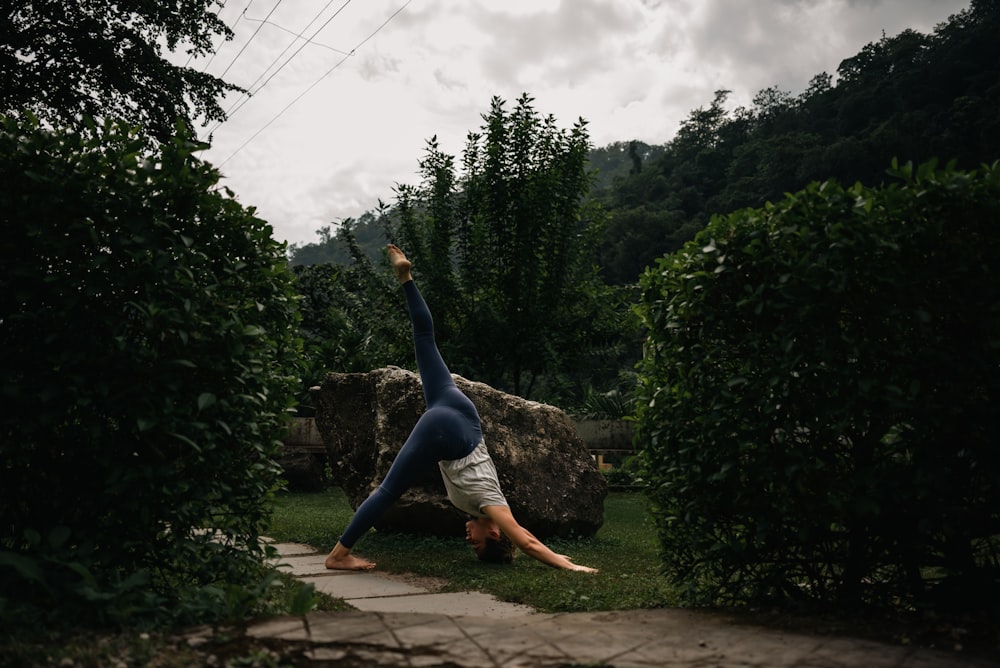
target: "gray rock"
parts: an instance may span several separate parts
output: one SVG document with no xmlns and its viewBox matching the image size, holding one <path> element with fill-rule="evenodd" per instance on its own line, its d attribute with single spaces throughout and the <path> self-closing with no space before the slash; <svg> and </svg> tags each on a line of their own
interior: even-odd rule
<svg viewBox="0 0 1000 668">
<path fill-rule="evenodd" d="M 603 523 L 603 502 L 608 490 L 606 483 L 567 415 L 557 408 L 505 394 L 486 385 L 454 376 L 457 385 L 474 403 L 481 416 L 485 442 L 497 469 L 501 485 L 516 520 L 539 538 L 594 535 Z M 328 373 L 322 384 L 312 390 L 317 422 L 335 477 L 355 509 L 378 486 L 425 407 L 418 375 L 397 367 L 389 367 L 365 373 Z M 463 534 L 466 517 L 449 503 L 437 465 L 428 468 L 417 485 L 404 495 L 376 524 L 376 529 L 455 536 Z"/>
</svg>

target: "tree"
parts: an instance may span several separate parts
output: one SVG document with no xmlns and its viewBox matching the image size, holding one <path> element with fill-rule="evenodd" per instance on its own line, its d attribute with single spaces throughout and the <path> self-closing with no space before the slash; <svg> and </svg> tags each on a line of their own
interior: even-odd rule
<svg viewBox="0 0 1000 668">
<path fill-rule="evenodd" d="M 123 1 L 110 5 L 102 0 L 78 0 L 70 2 L 27 2 L 0 0 L 0 113 L 10 115 L 29 111 L 55 126 L 68 125 L 80 127 L 81 118 L 115 118 L 143 128 L 143 132 L 162 141 L 173 135 L 178 119 L 190 127 L 199 116 L 208 121 L 223 121 L 226 115 L 217 100 L 228 91 L 243 90 L 213 76 L 188 67 L 175 65 L 163 57 L 165 48 L 173 53 L 180 48 L 194 57 L 211 53 L 213 36 L 231 39 L 232 31 L 219 19 L 213 6 L 225 4 L 214 0 L 165 0 L 161 2 Z"/>
<path fill-rule="evenodd" d="M 3 370 L 0 428 L 0 618 L 3 624 L 53 622 L 136 624 L 153 619 L 188 623 L 250 613 L 260 593 L 262 547 L 259 540 L 281 472 L 274 460 L 291 403 L 299 352 L 297 309 L 281 245 L 273 240 L 270 227 L 218 186 L 219 172 L 191 156 L 196 145 L 180 136 L 148 154 L 138 133 L 111 122 L 83 133 L 45 130 L 35 122 L 3 118 L 0 125 L 0 263 L 0 366 Z"/>
<path fill-rule="evenodd" d="M 421 163 L 422 184 L 398 188 L 397 219 L 390 234 L 413 258 L 435 315 L 441 343 L 454 369 L 526 397 L 539 389 L 551 396 L 565 390 L 564 383 L 578 391 L 593 368 L 587 357 L 617 326 L 614 299 L 599 280 L 595 267 L 598 236 L 604 224 L 603 213 L 586 201 L 590 178 L 587 171 L 589 140 L 583 119 L 568 131 L 557 128 L 554 117 L 541 117 L 532 106 L 533 99 L 523 94 L 510 112 L 502 99 L 494 98 L 481 130 L 469 135 L 458 175 L 453 158 L 442 153 L 433 138 Z"/>
<path fill-rule="evenodd" d="M 323 263 L 293 266 L 300 298 L 299 309 L 302 316 L 300 331 L 303 341 L 303 379 L 305 388 L 318 384 L 327 372 L 362 372 L 388 365 L 405 366 L 412 362 L 413 354 L 409 323 L 404 311 L 400 310 L 398 285 L 388 271 L 380 271 L 362 249 L 355 236 L 355 223 L 349 219 L 339 228 L 336 238 L 351 255 L 350 263 Z M 311 398 L 305 393 L 300 399 L 298 415 L 307 415 L 312 411 Z"/>
<path fill-rule="evenodd" d="M 602 276 L 607 282 L 618 285 L 635 284 L 645 268 L 653 264 L 658 257 L 679 249 L 699 231 L 700 227 L 690 223 L 680 214 L 665 207 L 641 206 L 633 208 L 619 208 L 611 212 L 605 243 L 601 246 L 600 261 Z"/>
<path fill-rule="evenodd" d="M 653 146 L 637 140 L 633 140 L 625 142 L 621 141 L 611 143 L 603 147 L 593 147 L 588 154 L 588 169 L 594 173 L 593 183 L 591 187 L 591 194 L 599 194 L 610 188 L 618 177 L 640 173 L 644 165 L 658 158 L 663 153 L 664 149 L 663 145 Z"/>
</svg>

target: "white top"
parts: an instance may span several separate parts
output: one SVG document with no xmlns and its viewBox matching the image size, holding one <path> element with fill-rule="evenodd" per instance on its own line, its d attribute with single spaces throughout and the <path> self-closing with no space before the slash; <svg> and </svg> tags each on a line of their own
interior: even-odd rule
<svg viewBox="0 0 1000 668">
<path fill-rule="evenodd" d="M 480 441 L 474 450 L 468 455 L 460 459 L 438 461 L 449 500 L 459 509 L 473 516 L 482 517 L 481 508 L 485 506 L 508 506 L 499 484 L 496 468 L 488 452 L 484 441 Z"/>
</svg>

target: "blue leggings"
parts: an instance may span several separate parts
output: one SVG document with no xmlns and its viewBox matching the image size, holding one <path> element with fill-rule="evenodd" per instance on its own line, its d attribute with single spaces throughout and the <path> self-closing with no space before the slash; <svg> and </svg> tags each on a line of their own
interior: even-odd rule
<svg viewBox="0 0 1000 668">
<path fill-rule="evenodd" d="M 360 506 L 339 540 L 342 545 L 349 548 L 367 531 L 390 505 L 419 480 L 428 466 L 443 460 L 461 459 L 471 453 L 482 439 L 480 418 L 474 405 L 457 387 L 436 346 L 431 314 L 413 280 L 403 285 L 412 326 L 416 357 L 427 408 L 403 445 L 381 484 Z"/>
</svg>

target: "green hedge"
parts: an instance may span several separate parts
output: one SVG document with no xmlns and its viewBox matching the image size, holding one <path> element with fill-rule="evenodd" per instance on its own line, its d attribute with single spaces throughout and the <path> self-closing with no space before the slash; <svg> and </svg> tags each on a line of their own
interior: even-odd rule
<svg viewBox="0 0 1000 668">
<path fill-rule="evenodd" d="M 0 620 L 136 623 L 147 618 L 187 621 L 246 611 L 260 592 L 260 536 L 281 471 L 273 460 L 295 384 L 289 372 L 298 357 L 297 311 L 281 245 L 272 239 L 270 227 L 218 186 L 219 172 L 192 156 L 195 144 L 178 139 L 149 156 L 137 134 L 112 124 L 78 133 L 48 131 L 34 123 L 3 119 L 0 128 L 0 260 L 4 266 L 0 279 L 0 440 Z"/>
<path fill-rule="evenodd" d="M 693 603 L 805 602 L 852 606 L 935 607 L 996 606 L 1000 568 L 1000 307 L 1000 168 L 996 165 L 968 173 L 931 165 L 892 167 L 893 184 L 876 189 L 818 182 L 778 203 L 715 218 L 697 238 L 644 273 L 639 313 L 650 331 L 641 368 L 637 429 L 644 455 L 666 571 Z"/>
</svg>

